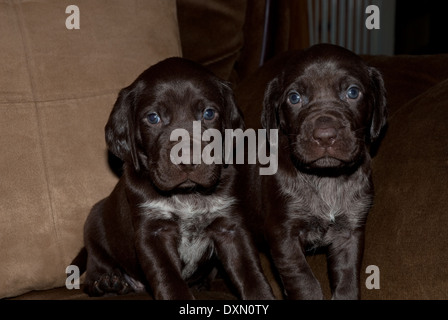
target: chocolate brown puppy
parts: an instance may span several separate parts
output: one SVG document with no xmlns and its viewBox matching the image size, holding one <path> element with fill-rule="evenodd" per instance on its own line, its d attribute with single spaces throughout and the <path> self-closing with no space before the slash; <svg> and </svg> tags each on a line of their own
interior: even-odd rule
<svg viewBox="0 0 448 320">
<path fill-rule="evenodd" d="M 243 128 L 244 124 L 239 111 L 234 103 L 233 94 L 228 85 L 197 64 L 180 58 L 169 58 L 147 69 L 129 86 L 121 90 L 106 126 L 106 140 L 109 150 L 124 162 L 123 174 L 112 193 L 94 206 L 85 224 L 84 233 L 85 246 L 73 263 L 82 269 L 86 267 L 86 288 L 89 295 L 122 294 L 133 291 L 147 290 L 157 299 L 194 299 L 188 281 L 197 278 L 198 273 L 213 262 L 221 265 L 240 297 L 244 299 L 273 299 L 271 289 L 262 272 L 257 253 L 251 239 L 242 222 L 242 215 L 238 208 L 235 190 L 235 166 L 216 163 L 207 164 L 203 162 L 179 163 L 173 160 L 172 148 L 179 142 L 170 135 L 177 129 L 193 137 L 194 121 L 202 130 L 213 129 L 223 133 L 225 129 Z M 201 149 L 205 146 L 203 141 L 196 141 Z"/>
<path fill-rule="evenodd" d="M 265 239 L 281 279 L 286 297 L 292 299 L 323 299 L 322 290 L 305 258 L 307 252 L 320 248 L 326 251 L 332 294 L 333 299 L 360 299 L 359 277 L 364 245 L 364 228 L 368 212 L 372 204 L 374 192 L 371 176 L 371 156 L 368 149 L 379 136 L 386 123 L 386 108 L 385 89 L 381 75 L 376 69 L 368 66 L 355 54 L 341 47 L 322 43 L 296 54 L 266 87 L 261 123 L 268 130 L 278 130 L 278 147 L 270 150 L 278 153 L 278 172 L 273 175 L 260 176 L 255 165 L 241 172 L 241 193 L 245 192 L 244 210 L 251 229 L 257 239 Z"/>
</svg>

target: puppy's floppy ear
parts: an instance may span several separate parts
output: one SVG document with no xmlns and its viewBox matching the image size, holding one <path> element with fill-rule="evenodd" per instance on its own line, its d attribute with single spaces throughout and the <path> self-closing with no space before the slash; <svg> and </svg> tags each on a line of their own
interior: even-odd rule
<svg viewBox="0 0 448 320">
<path fill-rule="evenodd" d="M 261 123 L 263 128 L 267 130 L 269 137 L 269 129 L 279 129 L 278 111 L 279 113 L 279 101 L 281 93 L 280 86 L 280 81 L 278 77 L 276 77 L 269 82 L 265 90 L 263 104 L 263 108 L 261 118 Z"/>
<path fill-rule="evenodd" d="M 226 108 L 226 112 L 224 122 L 224 129 L 236 129 L 241 128 L 239 129 L 245 130 L 245 125 L 242 114 L 235 102 L 234 94 L 229 84 L 225 82 L 221 82 L 221 92 L 224 102 Z"/>
<path fill-rule="evenodd" d="M 387 121 L 386 95 L 386 91 L 381 73 L 375 68 L 371 67 L 369 69 L 369 74 L 374 92 L 373 95 L 374 102 L 373 103 L 373 107 L 371 123 L 370 128 L 370 142 L 375 141 L 379 136 Z"/>
<path fill-rule="evenodd" d="M 221 95 L 225 109 L 225 114 L 223 114 L 222 123 L 222 132 L 224 135 L 225 129 L 238 129 L 245 130 L 245 125 L 242 114 L 235 102 L 234 94 L 229 82 L 219 80 L 220 85 L 221 89 Z M 223 138 L 222 141 L 223 146 L 222 151 L 222 155 L 224 166 L 226 168 L 230 162 L 231 164 L 231 158 L 235 152 L 235 148 L 232 142 L 233 151 L 229 153 L 228 147 L 226 144 L 226 139 Z"/>
<path fill-rule="evenodd" d="M 115 103 L 105 128 L 105 135 L 108 148 L 113 154 L 125 162 L 133 164 L 136 171 L 140 170 L 135 143 L 135 133 L 134 114 L 135 110 L 134 103 L 135 97 L 136 85 L 132 85 L 121 90 Z"/>
</svg>

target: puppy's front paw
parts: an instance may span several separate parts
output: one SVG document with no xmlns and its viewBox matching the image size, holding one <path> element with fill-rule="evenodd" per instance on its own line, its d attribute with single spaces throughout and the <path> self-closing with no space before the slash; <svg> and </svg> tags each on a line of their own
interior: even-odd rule
<svg viewBox="0 0 448 320">
<path fill-rule="evenodd" d="M 96 280 L 90 281 L 87 285 L 87 293 L 91 296 L 101 296 L 107 294 L 114 294 L 121 295 L 129 293 L 134 291 L 131 285 L 127 282 L 126 277 L 121 274 L 121 272 L 113 272 L 111 273 L 105 273 L 100 275 Z"/>
</svg>

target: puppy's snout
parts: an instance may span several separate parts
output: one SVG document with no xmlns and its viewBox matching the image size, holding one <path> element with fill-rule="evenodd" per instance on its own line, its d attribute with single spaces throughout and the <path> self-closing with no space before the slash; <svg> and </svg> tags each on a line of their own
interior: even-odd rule
<svg viewBox="0 0 448 320">
<path fill-rule="evenodd" d="M 332 117 L 326 116 L 321 116 L 314 121 L 313 138 L 319 145 L 325 147 L 330 146 L 334 143 L 336 139 L 338 134 L 338 130 L 336 126 L 336 121 Z"/>
</svg>

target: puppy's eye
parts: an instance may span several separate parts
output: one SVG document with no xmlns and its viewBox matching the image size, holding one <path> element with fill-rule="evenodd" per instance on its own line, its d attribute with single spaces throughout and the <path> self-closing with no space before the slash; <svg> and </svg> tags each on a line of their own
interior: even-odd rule
<svg viewBox="0 0 448 320">
<path fill-rule="evenodd" d="M 154 113 L 150 113 L 147 117 L 149 123 L 151 124 L 155 124 L 159 123 L 161 119 L 160 120 L 160 116 L 157 113 L 153 112 Z"/>
<path fill-rule="evenodd" d="M 209 108 L 205 109 L 205 110 L 203 114 L 203 119 L 206 120 L 213 120 L 215 117 L 215 110 L 211 109 L 212 108 Z"/>
<path fill-rule="evenodd" d="M 299 103 L 300 101 L 301 103 L 301 97 L 299 93 L 295 91 L 291 91 L 288 95 L 288 100 L 290 103 L 294 105 Z"/>
<path fill-rule="evenodd" d="M 346 94 L 349 99 L 357 99 L 359 96 L 359 88 L 358 88 L 354 86 L 353 86 L 348 89 Z"/>
</svg>

